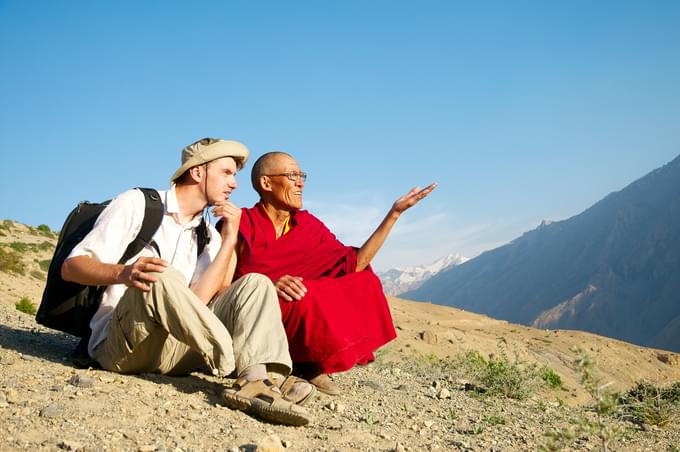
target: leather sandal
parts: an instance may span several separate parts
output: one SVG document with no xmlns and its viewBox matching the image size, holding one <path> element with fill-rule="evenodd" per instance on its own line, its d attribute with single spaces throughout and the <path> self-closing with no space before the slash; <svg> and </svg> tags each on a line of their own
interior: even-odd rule
<svg viewBox="0 0 680 452">
<path fill-rule="evenodd" d="M 306 380 L 289 374 L 282 383 L 278 385 L 284 398 L 300 406 L 306 405 L 316 394 L 316 387 Z M 292 390 L 294 385 L 298 383 L 304 383 L 310 388 L 308 393 L 302 396 L 294 394 Z"/>
<path fill-rule="evenodd" d="M 280 390 L 269 379 L 252 381 L 240 378 L 231 387 L 224 390 L 223 395 L 226 405 L 230 408 L 246 412 L 275 423 L 289 425 L 300 426 L 308 424 L 311 420 L 311 416 L 307 410 L 284 398 Z"/>
<path fill-rule="evenodd" d="M 319 374 L 308 380 L 311 383 L 320 391 L 326 394 L 335 396 L 341 394 L 341 390 L 337 383 L 330 379 L 329 375 L 323 374 Z"/>
</svg>

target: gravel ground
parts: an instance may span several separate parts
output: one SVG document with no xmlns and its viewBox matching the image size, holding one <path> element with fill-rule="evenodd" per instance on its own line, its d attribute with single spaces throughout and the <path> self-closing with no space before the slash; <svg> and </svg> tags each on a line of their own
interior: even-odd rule
<svg viewBox="0 0 680 452">
<path fill-rule="evenodd" d="M 76 369 L 68 358 L 76 339 L 37 325 L 32 316 L 16 310 L 14 304 L 24 295 L 37 304 L 42 288 L 38 264 L 52 253 L 46 249 L 24 254 L 27 267 L 26 275 L 0 274 L 0 450 L 145 451 L 325 451 L 338 450 L 413 451 L 430 450 L 515 451 L 538 450 L 547 442 L 546 432 L 552 428 L 563 431 L 579 419 L 596 419 L 566 355 L 575 342 L 594 353 L 604 369 L 619 380 L 655 376 L 664 381 L 678 380 L 678 355 L 634 346 L 584 333 L 535 330 L 447 308 L 390 299 L 400 338 L 380 352 L 376 363 L 334 376 L 344 393 L 334 398 L 319 393 L 308 406 L 315 419 L 308 427 L 275 426 L 222 406 L 221 390 L 233 381 L 198 372 L 182 378 L 148 374 L 128 376 L 95 369 Z M 466 389 L 455 369 L 436 366 L 434 356 L 451 357 L 463 350 L 475 350 L 484 355 L 512 350 L 525 359 L 554 367 L 563 377 L 566 389 L 541 389 L 523 401 L 497 397 L 485 397 Z M 642 428 L 628 422 L 606 419 L 607 425 L 620 433 L 609 445 L 609 450 L 654 451 L 680 451 L 680 426 Z M 0 242 L 42 243 L 46 238 L 22 225 L 15 225 L 0 236 Z M 602 450 L 602 444 L 593 433 L 569 441 L 565 450 Z"/>
</svg>

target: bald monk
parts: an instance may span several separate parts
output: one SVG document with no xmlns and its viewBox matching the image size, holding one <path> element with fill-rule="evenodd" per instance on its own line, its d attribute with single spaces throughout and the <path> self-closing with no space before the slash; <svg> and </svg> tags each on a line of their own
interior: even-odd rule
<svg viewBox="0 0 680 452">
<path fill-rule="evenodd" d="M 273 281 L 277 290 L 283 320 L 296 373 L 312 382 L 320 391 L 333 395 L 339 394 L 339 387 L 327 375 L 351 369 L 355 364 L 365 364 L 375 359 L 372 352 L 396 337 L 389 308 L 379 280 L 369 265 L 401 214 L 431 193 L 437 185 L 433 184 L 421 190 L 416 187 L 395 201 L 383 221 L 360 249 L 343 245 L 320 220 L 302 208 L 302 197 L 306 176 L 292 156 L 282 152 L 272 152 L 259 157 L 252 170 L 251 181 L 260 198 L 254 207 L 242 209 L 235 279 L 252 272 L 265 274 Z"/>
</svg>

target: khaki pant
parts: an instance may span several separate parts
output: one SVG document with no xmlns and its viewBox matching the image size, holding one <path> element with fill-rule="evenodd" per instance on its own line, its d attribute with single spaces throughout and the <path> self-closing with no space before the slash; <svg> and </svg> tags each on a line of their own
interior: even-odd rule
<svg viewBox="0 0 680 452">
<path fill-rule="evenodd" d="M 169 266 L 164 272 L 154 274 L 159 278 L 148 293 L 133 288 L 127 290 L 114 310 L 107 338 L 94 349 L 93 357 L 107 370 L 123 373 L 155 372 L 172 375 L 181 375 L 192 371 L 204 364 L 223 375 L 228 375 L 235 370 L 239 373 L 248 367 L 257 364 L 268 364 L 268 369 L 284 374 L 289 374 L 291 363 L 285 331 L 282 324 L 276 289 L 268 278 L 259 274 L 249 274 L 237 280 L 220 296 L 206 307 L 188 287 L 185 278 L 176 270 Z"/>
</svg>

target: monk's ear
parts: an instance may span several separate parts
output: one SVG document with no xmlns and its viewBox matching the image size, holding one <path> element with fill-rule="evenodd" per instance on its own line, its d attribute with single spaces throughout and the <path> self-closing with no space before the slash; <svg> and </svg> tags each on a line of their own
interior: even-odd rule
<svg viewBox="0 0 680 452">
<path fill-rule="evenodd" d="M 271 179 L 267 176 L 262 175 L 264 176 L 260 176 L 260 186 L 262 191 L 265 192 L 272 192 L 272 188 Z"/>
</svg>

